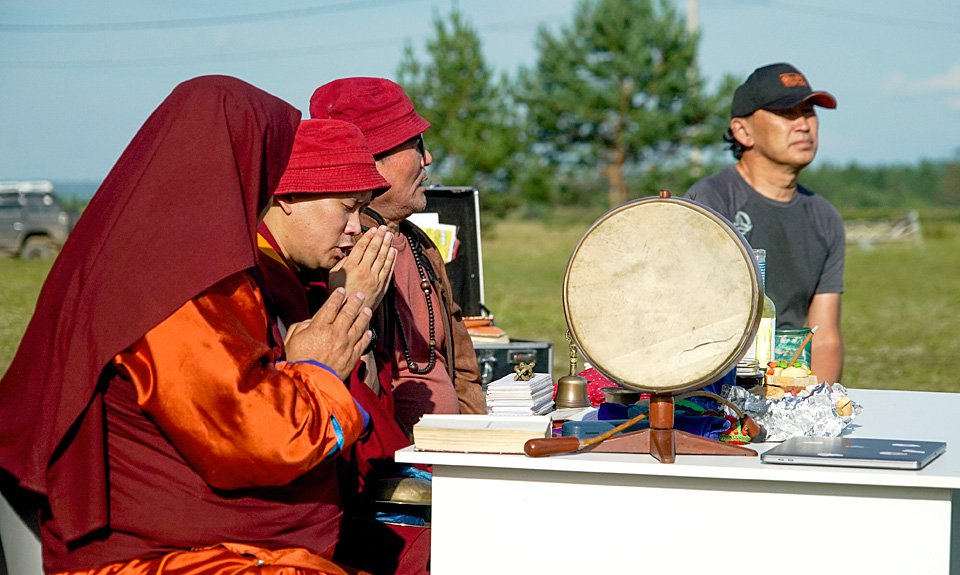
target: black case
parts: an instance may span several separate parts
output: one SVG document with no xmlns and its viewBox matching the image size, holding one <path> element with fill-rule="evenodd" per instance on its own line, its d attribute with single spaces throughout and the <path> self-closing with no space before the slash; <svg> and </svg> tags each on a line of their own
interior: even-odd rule
<svg viewBox="0 0 960 575">
<path fill-rule="evenodd" d="M 484 297 L 482 256 L 479 214 L 479 194 L 477 188 L 467 187 L 431 187 L 426 190 L 427 203 L 424 212 L 437 212 L 441 223 L 455 225 L 459 228 L 457 235 L 460 245 L 454 260 L 446 264 L 446 270 L 450 280 L 455 301 L 461 306 L 464 316 L 483 316 L 485 309 L 482 305 Z"/>
<path fill-rule="evenodd" d="M 490 311 L 484 305 L 484 285 L 479 210 L 479 191 L 472 187 L 454 187 L 432 186 L 426 189 L 426 207 L 424 212 L 437 212 L 441 223 L 457 225 L 460 244 L 456 257 L 445 267 L 451 282 L 454 298 L 461 307 L 465 316 L 475 316 L 486 315 Z M 480 365 L 483 384 L 488 383 L 512 372 L 519 361 L 529 362 L 533 358 L 536 362 L 536 373 L 552 373 L 552 342 L 515 339 L 508 343 L 474 343 Z"/>
</svg>

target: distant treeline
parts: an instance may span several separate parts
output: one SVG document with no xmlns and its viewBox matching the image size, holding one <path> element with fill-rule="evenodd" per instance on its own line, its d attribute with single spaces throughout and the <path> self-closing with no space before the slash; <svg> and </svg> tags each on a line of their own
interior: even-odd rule
<svg viewBox="0 0 960 575">
<path fill-rule="evenodd" d="M 81 213 L 100 185 L 100 182 L 91 180 L 53 180 L 54 188 L 62 207 L 66 210 L 77 214 Z"/>
<path fill-rule="evenodd" d="M 536 61 L 511 73 L 499 73 L 485 61 L 479 29 L 454 5 L 448 15 L 434 14 L 434 32 L 418 49 L 408 42 L 396 76 L 421 114 L 433 124 L 425 139 L 432 154 L 431 183 L 477 186 L 488 222 L 507 214 L 545 215 L 558 206 L 597 212 L 666 188 L 679 197 L 697 180 L 734 162 L 722 142 L 729 121 L 730 101 L 742 78 L 726 75 L 709 82 L 698 66 L 699 35 L 692 32 L 673 0 L 581 0 L 567 22 L 538 30 L 535 42 Z M 948 207 L 960 208 L 960 154 L 950 160 L 888 166 L 830 166 L 821 159 L 802 173 L 800 182 L 831 200 L 842 213 Z"/>
<path fill-rule="evenodd" d="M 909 209 L 944 208 L 960 209 L 960 158 L 946 161 L 922 161 L 913 165 L 890 165 L 868 166 L 853 164 L 842 166 L 815 163 L 801 173 L 799 183 L 830 200 L 845 216 L 865 217 L 894 215 Z M 733 162 L 732 156 L 729 160 L 717 160 L 704 164 L 689 164 L 667 169 L 653 167 L 646 172 L 628 177 L 629 195 L 634 198 L 654 195 L 661 189 L 668 189 L 676 196 L 681 196 L 698 179 L 722 169 Z M 545 194 L 555 205 L 604 207 L 606 199 L 606 181 L 597 173 L 594 177 L 569 178 L 556 182 L 557 189 L 551 194 Z M 546 207 L 533 202 L 522 202 L 528 211 L 538 212 Z"/>
<path fill-rule="evenodd" d="M 807 169 L 801 174 L 801 183 L 827 198 L 840 209 L 909 208 L 960 207 L 960 158 L 947 161 L 923 161 L 916 165 L 867 167 L 854 164 L 843 167 L 828 165 Z"/>
<path fill-rule="evenodd" d="M 815 164 L 801 173 L 800 183 L 830 200 L 844 215 L 890 215 L 909 209 L 940 208 L 960 209 L 960 158 L 943 161 L 922 161 L 914 165 L 865 166 L 856 163 L 845 166 Z M 553 185 L 557 188 L 537 198 L 513 198 L 506 202 L 495 193 L 481 189 L 481 207 L 486 211 L 506 213 L 518 208 L 530 215 L 541 213 L 553 206 L 580 206 L 602 208 L 606 201 L 606 181 L 598 174 L 594 177 L 570 177 L 554 180 Z M 693 182 L 728 165 L 730 161 L 705 164 L 689 164 L 669 169 L 652 168 L 643 174 L 635 174 L 628 178 L 631 198 L 656 194 L 659 189 L 670 189 L 674 195 L 681 196 Z M 94 181 L 81 181 L 53 182 L 66 209 L 80 212 L 100 184 Z"/>
</svg>

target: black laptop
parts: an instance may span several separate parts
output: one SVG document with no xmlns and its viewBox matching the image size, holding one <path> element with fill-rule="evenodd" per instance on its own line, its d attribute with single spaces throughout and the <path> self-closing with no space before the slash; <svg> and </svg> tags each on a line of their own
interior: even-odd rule
<svg viewBox="0 0 960 575">
<path fill-rule="evenodd" d="M 760 459 L 764 463 L 806 465 L 857 467 L 918 470 L 922 468 L 946 451 L 946 442 L 840 437 L 793 437 L 762 454 Z"/>
</svg>

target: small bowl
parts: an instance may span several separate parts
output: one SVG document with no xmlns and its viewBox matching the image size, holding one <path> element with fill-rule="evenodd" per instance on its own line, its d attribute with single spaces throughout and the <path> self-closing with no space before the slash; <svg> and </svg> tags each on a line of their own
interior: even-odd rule
<svg viewBox="0 0 960 575">
<path fill-rule="evenodd" d="M 601 389 L 606 402 L 611 403 L 627 405 L 636 404 L 640 399 L 641 393 L 642 392 L 621 387 L 607 387 Z"/>
</svg>

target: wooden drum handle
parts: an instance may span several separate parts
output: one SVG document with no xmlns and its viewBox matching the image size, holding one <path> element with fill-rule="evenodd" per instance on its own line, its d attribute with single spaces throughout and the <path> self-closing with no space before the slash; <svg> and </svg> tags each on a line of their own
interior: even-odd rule
<svg viewBox="0 0 960 575">
<path fill-rule="evenodd" d="M 539 457 L 579 451 L 589 446 L 597 444 L 616 434 L 633 426 L 648 417 L 647 413 L 642 413 L 624 423 L 594 437 L 581 442 L 578 438 L 572 436 L 552 438 L 536 438 L 527 440 L 524 446 L 524 452 L 531 457 Z"/>
</svg>

